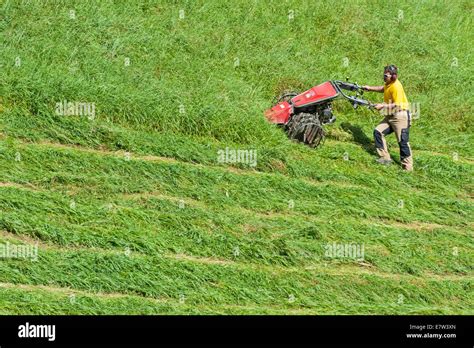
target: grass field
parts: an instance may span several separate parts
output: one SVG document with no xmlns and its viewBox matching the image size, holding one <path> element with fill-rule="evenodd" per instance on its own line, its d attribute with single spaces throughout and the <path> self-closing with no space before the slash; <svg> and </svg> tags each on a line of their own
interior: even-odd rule
<svg viewBox="0 0 474 348">
<path fill-rule="evenodd" d="M 0 1 L 0 248 L 15 245 L 38 246 L 37 258 L 0 257 L 0 314 L 474 314 L 473 190 L 474 159 L 473 122 L 473 1 L 401 1 L 394 7 L 383 1 L 237 1 L 226 4 L 216 1 Z M 354 110 L 344 99 L 334 104 L 338 120 L 329 128 L 325 144 L 316 150 L 289 141 L 281 130 L 267 123 L 262 114 L 277 93 L 287 89 L 305 90 L 329 79 L 345 79 L 371 85 L 382 85 L 382 67 L 396 63 L 409 100 L 420 104 L 421 112 L 410 130 L 415 172 L 405 173 L 397 166 L 377 166 L 371 132 L 382 116 L 365 109 Z M 227 148 L 257 151 L 257 166 L 218 162 L 218 152 Z M 95 117 L 56 115 L 56 104 L 63 101 L 95 103 Z M 326 250 L 333 245 L 363 246 L 363 258 L 327 256 Z M 393 157 L 398 160 L 398 147 L 394 135 L 388 138 Z M 381 101 L 381 95 L 366 94 L 371 101 Z"/>
</svg>

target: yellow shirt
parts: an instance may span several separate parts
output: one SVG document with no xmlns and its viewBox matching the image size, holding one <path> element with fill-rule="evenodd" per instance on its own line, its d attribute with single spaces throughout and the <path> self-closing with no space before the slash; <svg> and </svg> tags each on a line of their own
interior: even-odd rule
<svg viewBox="0 0 474 348">
<path fill-rule="evenodd" d="M 400 110 L 409 110 L 408 101 L 402 85 L 398 79 L 393 82 L 384 85 L 384 103 L 390 104 L 391 103 L 395 103 Z"/>
</svg>

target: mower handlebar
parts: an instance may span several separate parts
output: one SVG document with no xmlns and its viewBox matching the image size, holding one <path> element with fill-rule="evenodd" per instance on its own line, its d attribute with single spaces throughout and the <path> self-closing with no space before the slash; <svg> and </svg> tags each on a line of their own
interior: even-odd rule
<svg viewBox="0 0 474 348">
<path fill-rule="evenodd" d="M 366 100 L 358 97 L 363 94 L 364 88 L 356 83 L 345 82 L 336 80 L 337 81 L 332 81 L 334 85 L 343 97 L 350 101 L 354 108 L 356 108 L 360 105 L 365 106 L 373 110 L 376 105 Z M 343 90 L 352 91 L 357 91 L 355 96 L 348 95 L 343 92 Z"/>
<path fill-rule="evenodd" d="M 373 108 L 375 104 L 373 104 L 366 100 L 351 96 L 344 96 L 353 104 L 355 108 L 356 106 L 354 105 L 360 105 L 369 107 Z"/>
<path fill-rule="evenodd" d="M 350 91 L 358 91 L 363 90 L 362 86 L 360 86 L 356 83 L 345 82 L 336 80 L 332 82 L 340 88 L 338 89 L 342 89 Z"/>
</svg>

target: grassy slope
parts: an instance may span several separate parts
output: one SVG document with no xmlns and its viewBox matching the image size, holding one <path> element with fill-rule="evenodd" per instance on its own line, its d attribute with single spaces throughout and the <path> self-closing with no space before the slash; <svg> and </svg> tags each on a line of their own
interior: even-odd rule
<svg viewBox="0 0 474 348">
<path fill-rule="evenodd" d="M 472 313 L 473 215 L 472 79 L 472 29 L 471 2 L 402 2 L 395 11 L 383 2 L 264 3 L 248 1 L 230 5 L 213 2 L 143 2 L 142 6 L 124 2 L 2 2 L 0 24 L 2 31 L 0 129 L 0 242 L 39 243 L 39 261 L 0 260 L 0 313 Z M 416 172 L 403 174 L 397 167 L 375 167 L 370 132 L 380 117 L 365 110 L 354 111 L 342 101 L 337 103 L 338 122 L 332 128 L 324 147 L 315 151 L 289 142 L 279 129 L 267 125 L 261 114 L 276 93 L 287 88 L 305 89 L 323 80 L 348 77 L 361 83 L 379 84 L 380 67 L 390 62 L 398 63 L 409 99 L 421 103 L 422 114 L 411 130 Z M 217 150 L 227 147 L 258 150 L 257 168 L 217 164 Z M 365 244 L 364 262 L 324 258 L 324 246 L 331 242 Z M 96 102 L 97 118 L 54 116 L 54 103 L 63 100 Z M 69 20 L 69 9 L 76 10 L 76 20 Z M 22 67 L 14 67 L 15 57 L 21 57 Z M 389 141 L 396 158 L 396 145 L 392 136 Z M 185 9 L 185 20 L 179 20 L 179 9 Z M 342 58 L 349 57 L 349 68 L 342 65 Z M 293 10 L 296 18 L 289 22 L 288 11 Z M 124 67 L 124 57 L 129 57 L 132 65 Z M 398 21 L 398 10 L 403 10 L 403 19 Z"/>
</svg>

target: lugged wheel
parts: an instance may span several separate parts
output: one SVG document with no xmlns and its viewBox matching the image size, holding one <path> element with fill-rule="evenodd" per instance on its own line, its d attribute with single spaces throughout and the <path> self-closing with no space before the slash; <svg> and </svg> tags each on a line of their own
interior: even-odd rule
<svg viewBox="0 0 474 348">
<path fill-rule="evenodd" d="M 289 138 L 302 142 L 313 148 L 318 146 L 324 138 L 325 134 L 324 130 L 318 117 L 318 115 L 307 113 L 299 113 L 291 118 L 287 125 L 287 131 Z"/>
<path fill-rule="evenodd" d="M 274 103 L 275 104 L 285 101 L 288 102 L 294 97 L 298 95 L 299 93 L 295 91 L 285 91 L 277 97 L 275 98 Z"/>
</svg>

